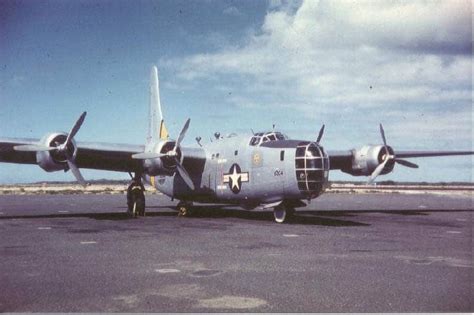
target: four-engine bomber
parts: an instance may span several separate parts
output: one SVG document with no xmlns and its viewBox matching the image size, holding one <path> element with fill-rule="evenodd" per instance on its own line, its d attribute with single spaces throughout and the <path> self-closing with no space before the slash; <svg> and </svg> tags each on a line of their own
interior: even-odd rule
<svg viewBox="0 0 474 315">
<path fill-rule="evenodd" d="M 197 139 L 198 146 L 193 148 L 180 145 L 190 125 L 190 118 L 186 121 L 176 140 L 171 140 L 165 126 L 160 103 L 157 67 L 153 67 L 151 72 L 149 128 L 146 143 L 141 145 L 77 142 L 73 139 L 85 120 L 85 111 L 78 119 L 69 133 L 49 133 L 41 139 L 23 139 L 0 138 L 0 162 L 36 164 L 46 171 L 70 170 L 81 184 L 86 185 L 79 168 L 107 170 L 134 173 L 127 194 L 128 211 L 133 216 L 146 214 L 143 180 L 170 197 L 180 200 L 177 209 L 182 217 L 191 214 L 193 202 L 237 204 L 246 209 L 263 208 L 273 208 L 275 221 L 281 223 L 287 221 L 294 213 L 295 209 L 305 205 L 304 201 L 310 201 L 323 193 L 328 183 L 329 170 L 339 170 L 355 176 L 369 176 L 368 182 L 372 183 L 378 176 L 392 172 L 396 163 L 413 169 L 419 166 L 403 158 L 456 155 L 472 155 L 473 151 L 398 151 L 387 145 L 384 129 L 380 124 L 382 145 L 366 145 L 357 149 L 338 151 L 326 151 L 321 143 L 324 132 L 324 124 L 315 140 L 300 140 L 290 139 L 282 133 L 274 130 L 245 136 L 230 135 L 223 137 L 217 132 L 214 141 L 204 145 Z"/>
</svg>

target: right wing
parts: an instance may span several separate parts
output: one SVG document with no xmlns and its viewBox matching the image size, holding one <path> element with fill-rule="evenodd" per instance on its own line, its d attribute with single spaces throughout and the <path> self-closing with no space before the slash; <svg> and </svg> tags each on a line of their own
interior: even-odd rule
<svg viewBox="0 0 474 315">
<path fill-rule="evenodd" d="M 78 142 L 77 145 L 76 165 L 81 168 L 126 172 L 139 172 L 143 169 L 141 161 L 132 159 L 131 155 L 144 151 L 144 145 L 117 144 L 105 143 Z M 41 143 L 38 139 L 20 138 L 0 138 L 0 162 L 27 164 L 37 164 L 36 152 L 18 151 L 14 149 L 14 146 L 27 145 L 37 145 Z"/>
<path fill-rule="evenodd" d="M 78 150 L 76 158 L 77 167 L 82 168 L 113 171 L 128 172 L 142 172 L 142 162 L 138 160 L 132 159 L 131 155 L 144 151 L 145 147 L 142 145 L 118 144 L 102 143 L 96 143 L 78 142 L 77 144 Z"/>
<path fill-rule="evenodd" d="M 80 168 L 126 172 L 137 172 L 141 173 L 143 170 L 143 161 L 131 158 L 133 154 L 144 152 L 146 146 L 140 145 L 104 143 L 81 142 L 77 142 L 77 153 L 75 161 L 76 165 Z M 0 162 L 24 164 L 37 164 L 36 152 L 17 151 L 12 147 L 23 145 L 36 145 L 40 144 L 40 139 L 20 138 L 0 138 Z M 183 163 L 190 172 L 194 173 L 202 170 L 206 159 L 204 151 L 199 148 L 190 148 L 182 147 L 184 158 Z"/>
<path fill-rule="evenodd" d="M 23 145 L 34 145 L 39 143 L 39 139 L 23 138 L 0 138 L 0 162 L 12 163 L 27 164 L 37 164 L 36 159 L 36 153 L 34 152 L 17 151 L 13 149 L 14 146 Z"/>
</svg>

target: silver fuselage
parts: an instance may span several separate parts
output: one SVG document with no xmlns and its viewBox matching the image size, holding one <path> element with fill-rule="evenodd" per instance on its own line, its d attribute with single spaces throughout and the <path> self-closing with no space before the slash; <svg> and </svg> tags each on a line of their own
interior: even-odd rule
<svg viewBox="0 0 474 315">
<path fill-rule="evenodd" d="M 328 160 L 322 148 L 308 141 L 286 140 L 276 141 L 258 146 L 249 146 L 249 137 L 234 136 L 216 140 L 202 147 L 196 148 L 182 148 L 184 158 L 183 165 L 188 171 L 196 187 L 194 191 L 189 190 L 179 175 L 167 176 L 145 176 L 145 180 L 158 190 L 171 197 L 182 200 L 190 201 L 240 204 L 250 208 L 262 204 L 267 204 L 284 200 L 312 199 L 323 193 L 327 183 L 329 166 Z M 320 148 L 321 156 L 312 156 L 308 151 L 308 145 L 314 151 Z M 203 156 L 200 162 L 187 160 L 186 156 Z M 310 160 L 319 162 L 310 167 Z"/>
</svg>

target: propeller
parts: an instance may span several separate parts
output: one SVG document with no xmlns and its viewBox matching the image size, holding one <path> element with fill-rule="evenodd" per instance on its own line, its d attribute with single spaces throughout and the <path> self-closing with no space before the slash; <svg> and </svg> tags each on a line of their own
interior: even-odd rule
<svg viewBox="0 0 474 315">
<path fill-rule="evenodd" d="M 18 146 L 14 146 L 14 150 L 16 151 L 31 152 L 44 151 L 48 151 L 57 150 L 57 147 L 52 147 L 40 145 L 20 145 Z"/>
<path fill-rule="evenodd" d="M 195 188 L 190 176 L 188 173 L 178 160 L 179 159 L 175 158 L 176 163 L 178 172 L 182 178 L 191 190 L 194 190 Z"/>
<path fill-rule="evenodd" d="M 146 160 L 147 159 L 154 159 L 158 158 L 165 157 L 173 158 L 175 162 L 177 167 L 177 171 L 191 190 L 195 190 L 195 187 L 190 176 L 178 159 L 178 154 L 177 150 L 185 136 L 190 124 L 190 119 L 188 118 L 183 127 L 176 141 L 175 145 L 172 150 L 165 153 L 144 152 L 142 153 L 133 154 L 132 157 L 134 159 Z"/>
<path fill-rule="evenodd" d="M 395 158 L 395 161 L 400 164 L 407 167 L 412 168 L 418 168 L 418 165 L 403 159 Z"/>
<path fill-rule="evenodd" d="M 160 158 L 166 156 L 166 154 L 162 153 L 147 152 L 143 152 L 141 153 L 133 154 L 132 157 L 133 159 L 137 159 L 141 160 L 150 159 Z"/>
<path fill-rule="evenodd" d="M 84 179 L 79 169 L 75 163 L 75 159 L 72 153 L 68 149 L 71 144 L 74 137 L 76 135 L 83 123 L 88 112 L 83 112 L 74 125 L 68 135 L 65 142 L 54 147 L 41 145 L 26 145 L 14 146 L 14 150 L 19 151 L 35 152 L 50 151 L 54 151 L 65 156 L 68 167 L 71 171 L 78 182 L 85 187 L 87 184 Z"/>
<path fill-rule="evenodd" d="M 381 136 L 384 144 L 385 155 L 383 157 L 383 162 L 375 168 L 375 169 L 368 179 L 367 184 L 372 184 L 376 178 L 376 177 L 380 175 L 383 170 L 388 162 L 391 160 L 393 160 L 397 163 L 404 166 L 412 168 L 418 168 L 418 165 L 403 159 L 397 158 L 395 154 L 390 154 L 387 144 L 387 143 L 384 130 L 382 124 L 379 124 Z"/>
<path fill-rule="evenodd" d="M 319 144 L 323 136 L 324 132 L 325 125 L 323 124 L 319 132 L 317 139 L 316 144 Z"/>
<path fill-rule="evenodd" d="M 83 112 L 72 128 L 69 134 L 68 135 L 66 140 L 63 146 L 66 147 L 69 145 L 76 134 L 79 130 L 83 123 L 87 114 L 87 112 Z"/>
</svg>

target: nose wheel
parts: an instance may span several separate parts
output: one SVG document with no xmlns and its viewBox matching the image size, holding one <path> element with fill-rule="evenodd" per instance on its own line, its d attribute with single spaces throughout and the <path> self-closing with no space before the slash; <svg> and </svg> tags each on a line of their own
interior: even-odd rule
<svg viewBox="0 0 474 315">
<path fill-rule="evenodd" d="M 282 204 L 274 208 L 274 218 L 275 222 L 280 223 L 286 223 L 290 221 L 293 217 L 295 212 L 294 208 Z"/>
<path fill-rule="evenodd" d="M 145 216 L 145 199 L 144 192 L 145 190 L 140 178 L 140 177 L 135 176 L 127 190 L 127 207 L 128 205 L 127 213 L 132 217 Z"/>
</svg>

